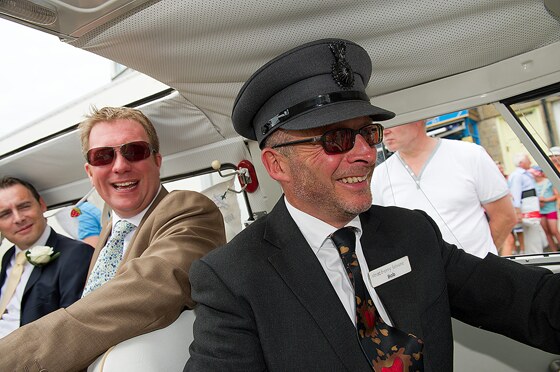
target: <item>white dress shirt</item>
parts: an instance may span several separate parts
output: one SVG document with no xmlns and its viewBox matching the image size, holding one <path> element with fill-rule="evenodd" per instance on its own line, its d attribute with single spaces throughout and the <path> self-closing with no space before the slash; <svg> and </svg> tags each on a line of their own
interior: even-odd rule
<svg viewBox="0 0 560 372">
<path fill-rule="evenodd" d="M 319 261 L 352 322 L 356 325 L 356 315 L 354 290 L 338 252 L 338 251 L 330 237 L 330 235 L 338 229 L 308 214 L 299 210 L 290 204 L 285 197 L 286 205 L 289 213 L 296 223 L 298 227 Z M 363 280 L 374 303 L 378 313 L 386 323 L 392 326 L 391 321 L 379 298 L 370 282 L 368 274 L 368 266 L 365 259 L 361 245 L 360 239 L 362 232 L 360 218 L 357 216 L 346 225 L 356 228 L 357 239 L 356 240 L 356 253 L 362 272 Z"/>
<path fill-rule="evenodd" d="M 0 320 L 0 338 L 2 338 L 20 327 L 21 315 L 21 302 L 25 288 L 33 270 L 34 266 L 26 260 L 21 278 L 11 299 L 6 308 L 6 312 Z M 2 287 L 0 297 L 3 296 L 6 288 L 9 276 L 15 263 L 16 257 L 18 253 L 26 250 L 22 250 L 17 246 L 15 246 L 15 252 L 10 261 L 6 273 L 6 278 Z M 31 248 L 35 246 L 45 246 L 52 229 L 47 225 L 39 239 L 35 242 Z"/>
</svg>

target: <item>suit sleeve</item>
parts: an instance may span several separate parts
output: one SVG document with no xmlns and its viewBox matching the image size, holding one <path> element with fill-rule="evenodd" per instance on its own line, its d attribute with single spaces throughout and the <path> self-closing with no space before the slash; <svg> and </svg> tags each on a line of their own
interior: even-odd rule
<svg viewBox="0 0 560 372">
<path fill-rule="evenodd" d="M 76 371 L 87 367 L 96 357 L 121 341 L 167 326 L 176 320 L 182 310 L 193 305 L 190 295 L 189 269 L 192 262 L 218 246 L 226 243 L 222 216 L 215 204 L 201 194 L 190 192 L 174 192 L 165 197 L 139 227 L 135 239 L 127 249 L 142 251 L 138 255 L 129 259 L 120 266 L 115 277 L 96 290 L 67 308 L 58 310 L 30 324 L 20 328 L 0 341 L 0 371 L 22 371 L 37 372 L 43 369 L 47 371 Z"/>
<path fill-rule="evenodd" d="M 445 267 L 451 312 L 453 317 L 473 326 L 501 334 L 521 342 L 552 353 L 560 353 L 560 287 L 560 274 L 554 274 L 548 269 L 528 266 L 491 254 L 482 259 L 469 254 L 443 241 L 440 234 L 438 235 Z M 422 212 L 433 226 L 435 231 L 439 231 L 431 218 Z"/>
<path fill-rule="evenodd" d="M 501 334 L 534 347 L 556 354 L 560 352 L 560 275 L 543 268 L 527 266 L 490 254 L 486 258 L 477 264 L 466 279 L 459 281 L 452 279 L 453 289 L 450 293 L 451 310 L 454 317 L 470 325 Z M 457 261 L 448 267 L 448 271 L 458 271 Z M 457 277 L 455 273 L 450 273 L 450 278 Z"/>
<path fill-rule="evenodd" d="M 198 304 L 195 310 L 197 316 L 194 325 L 194 340 L 190 347 L 190 357 L 183 371 L 234 371 L 245 372 L 266 370 L 264 359 L 253 315 L 248 304 L 232 292 L 228 286 L 206 262 L 200 260 L 193 264 L 190 273 L 193 290 L 193 297 Z"/>
</svg>

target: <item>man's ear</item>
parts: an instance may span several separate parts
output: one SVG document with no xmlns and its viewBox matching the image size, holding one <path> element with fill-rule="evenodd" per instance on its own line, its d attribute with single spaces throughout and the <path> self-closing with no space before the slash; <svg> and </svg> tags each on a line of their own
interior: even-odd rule
<svg viewBox="0 0 560 372">
<path fill-rule="evenodd" d="M 155 154 L 154 155 L 154 160 L 158 168 L 161 168 L 162 161 L 162 157 L 160 153 L 159 152 Z"/>
<path fill-rule="evenodd" d="M 47 210 L 47 206 L 43 198 L 41 197 L 40 196 L 39 201 L 40 207 L 42 212 L 45 213 Z"/>
<path fill-rule="evenodd" d="M 92 176 L 92 170 L 90 169 L 90 165 L 89 163 L 85 163 L 84 167 L 87 175 L 91 182 L 93 181 Z"/>
<path fill-rule="evenodd" d="M 261 159 L 263 164 L 271 178 L 279 182 L 288 181 L 290 178 L 290 171 L 288 162 L 286 161 L 286 157 L 277 151 L 273 149 L 269 148 L 264 148 L 261 153 Z"/>
</svg>

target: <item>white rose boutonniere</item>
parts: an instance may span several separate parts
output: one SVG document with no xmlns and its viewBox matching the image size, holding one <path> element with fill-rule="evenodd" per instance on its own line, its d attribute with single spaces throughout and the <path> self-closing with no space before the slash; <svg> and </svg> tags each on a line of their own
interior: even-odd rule
<svg viewBox="0 0 560 372">
<path fill-rule="evenodd" d="M 43 246 L 36 246 L 26 251 L 26 258 L 32 265 L 37 266 L 43 266 L 58 258 L 61 252 L 54 252 L 53 247 Z"/>
</svg>

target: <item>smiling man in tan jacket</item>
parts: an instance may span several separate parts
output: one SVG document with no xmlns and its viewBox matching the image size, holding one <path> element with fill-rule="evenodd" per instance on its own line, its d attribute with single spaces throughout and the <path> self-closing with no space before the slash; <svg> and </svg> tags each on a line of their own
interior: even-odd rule
<svg viewBox="0 0 560 372">
<path fill-rule="evenodd" d="M 113 210 L 112 219 L 103 230 L 92 260 L 83 298 L 67 308 L 56 311 L 38 321 L 23 327 L 0 341 L 0 371 L 74 371 L 86 368 L 96 357 L 121 341 L 164 327 L 172 323 L 185 308 L 193 308 L 188 274 L 191 263 L 216 247 L 226 243 L 222 216 L 213 202 L 201 194 L 190 191 L 167 192 L 160 184 L 159 172 L 162 161 L 157 134 L 148 118 L 136 109 L 107 107 L 93 112 L 80 126 L 82 146 L 87 161 L 85 168 L 91 181 L 102 198 Z M 125 232 L 115 226 L 123 224 L 129 225 Z"/>
</svg>

